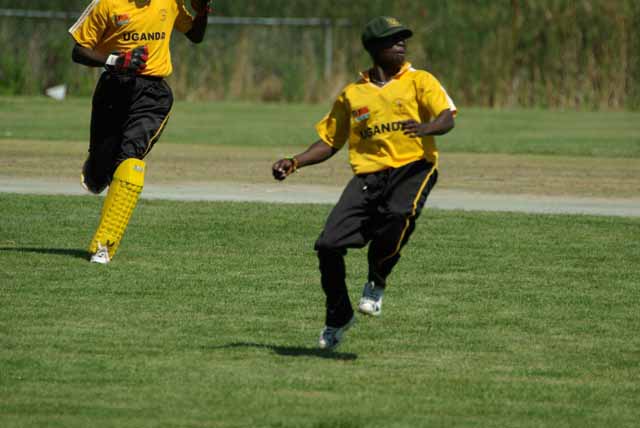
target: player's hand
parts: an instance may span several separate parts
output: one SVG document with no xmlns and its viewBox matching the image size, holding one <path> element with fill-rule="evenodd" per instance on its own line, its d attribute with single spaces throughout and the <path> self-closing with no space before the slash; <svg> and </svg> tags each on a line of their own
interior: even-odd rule
<svg viewBox="0 0 640 428">
<path fill-rule="evenodd" d="M 297 167 L 297 162 L 292 158 L 285 158 L 279 160 L 272 165 L 272 171 L 273 177 L 277 180 L 281 181 L 291 174 L 296 171 Z"/>
<path fill-rule="evenodd" d="M 404 134 L 409 136 L 413 138 L 423 137 L 429 135 L 430 135 L 428 123 L 420 123 L 413 120 L 409 120 L 401 122 L 403 128 Z"/>
<path fill-rule="evenodd" d="M 213 12 L 212 5 L 212 1 L 210 0 L 191 0 L 191 6 L 193 10 L 198 14 L 196 15 L 201 15 L 208 14 Z"/>
<path fill-rule="evenodd" d="M 118 72 L 127 73 L 140 73 L 145 69 L 147 65 L 146 63 L 148 59 L 148 48 L 146 45 L 137 47 L 129 51 L 123 51 L 114 53 L 107 61 L 107 67 L 113 69 Z M 111 58 L 115 56 L 115 60 Z M 113 61 L 113 65 L 109 63 Z"/>
</svg>

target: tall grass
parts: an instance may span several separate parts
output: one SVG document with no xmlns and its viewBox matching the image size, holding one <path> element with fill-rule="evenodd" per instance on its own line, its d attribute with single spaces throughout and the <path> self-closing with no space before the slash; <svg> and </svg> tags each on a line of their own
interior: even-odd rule
<svg viewBox="0 0 640 428">
<path fill-rule="evenodd" d="M 374 15 L 393 14 L 407 22 L 416 32 L 410 46 L 410 57 L 416 66 L 430 70 L 442 81 L 460 104 L 496 107 L 537 107 L 599 109 L 640 109 L 640 33 L 636 30 L 640 24 L 640 3 L 636 0 L 434 0 L 367 0 L 309 2 L 305 0 L 248 0 L 215 4 L 217 14 L 227 16 L 315 16 L 350 19 L 352 27 L 335 27 L 333 73 L 327 80 L 323 73 L 323 29 L 306 27 L 252 27 L 218 26 L 211 28 L 205 44 L 195 49 L 178 34 L 173 43 L 176 71 L 172 83 L 178 97 L 197 99 L 226 99 L 325 102 L 370 62 L 360 45 L 359 36 L 363 25 Z M 6 94 L 34 94 L 53 81 L 68 81 L 75 93 L 90 94 L 94 75 L 71 64 L 69 57 L 72 41 L 65 33 L 70 22 L 50 22 L 0 17 L 0 43 L 7 48 L 0 59 L 0 92 Z M 18 6 L 22 8 L 79 11 L 89 2 L 85 0 L 36 0 Z M 0 7 L 16 7 L 16 2 L 0 0 Z"/>
</svg>

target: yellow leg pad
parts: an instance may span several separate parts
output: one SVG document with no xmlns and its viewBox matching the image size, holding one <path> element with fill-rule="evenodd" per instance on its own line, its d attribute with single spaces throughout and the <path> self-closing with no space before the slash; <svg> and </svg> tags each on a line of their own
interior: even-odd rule
<svg viewBox="0 0 640 428">
<path fill-rule="evenodd" d="M 100 223 L 88 249 L 91 254 L 95 253 L 99 246 L 107 246 L 110 258 L 114 256 L 136 205 L 144 184 L 145 164 L 142 160 L 132 158 L 122 162 L 116 170 L 104 202 Z"/>
</svg>

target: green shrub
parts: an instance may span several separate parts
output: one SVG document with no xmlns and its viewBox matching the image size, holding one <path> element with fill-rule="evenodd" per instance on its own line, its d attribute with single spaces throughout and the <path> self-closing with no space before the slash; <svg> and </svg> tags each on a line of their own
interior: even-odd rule
<svg viewBox="0 0 640 428">
<path fill-rule="evenodd" d="M 416 66 L 432 71 L 445 85 L 459 104 L 495 107 L 530 107 L 596 109 L 640 109 L 640 33 L 633 30 L 640 25 L 640 4 L 635 0 L 497 0 L 423 0 L 419 2 L 404 0 L 366 0 L 309 2 L 305 0 L 248 0 L 243 2 L 225 2 L 215 7 L 218 16 L 262 16 L 347 18 L 353 25 L 334 27 L 334 51 L 332 72 L 328 80 L 324 74 L 324 28 L 318 27 L 211 26 L 205 43 L 194 50 L 182 36 L 174 37 L 173 46 L 176 69 L 171 81 L 178 98 L 326 102 L 346 83 L 354 79 L 358 70 L 368 66 L 369 60 L 358 42 L 361 28 L 372 15 L 392 14 L 406 21 L 416 32 L 410 46 L 410 56 Z M 91 94 L 96 74 L 71 63 L 69 53 L 73 43 L 65 32 L 73 20 L 18 19 L 0 18 L 0 41 L 6 48 L 0 61 L 0 94 L 36 94 L 49 84 L 68 82 L 72 94 L 85 95 Z M 23 8 L 80 12 L 89 2 L 85 0 L 35 0 L 19 6 Z M 15 2 L 0 0 L 0 8 L 15 7 Z"/>
</svg>

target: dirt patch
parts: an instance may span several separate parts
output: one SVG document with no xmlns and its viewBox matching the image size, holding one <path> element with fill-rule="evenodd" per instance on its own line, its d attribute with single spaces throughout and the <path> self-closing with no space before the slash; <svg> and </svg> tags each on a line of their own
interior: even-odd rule
<svg viewBox="0 0 640 428">
<path fill-rule="evenodd" d="M 445 188 L 500 194 L 526 194 L 556 196 L 574 196 L 608 198 L 640 197 L 640 159 L 600 158 L 520 155 L 472 154 L 443 154 L 441 156 L 441 183 Z"/>
</svg>

